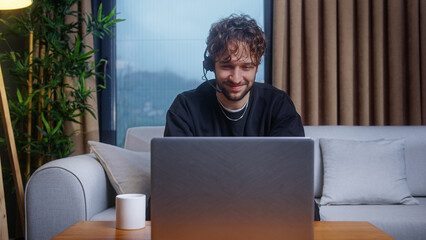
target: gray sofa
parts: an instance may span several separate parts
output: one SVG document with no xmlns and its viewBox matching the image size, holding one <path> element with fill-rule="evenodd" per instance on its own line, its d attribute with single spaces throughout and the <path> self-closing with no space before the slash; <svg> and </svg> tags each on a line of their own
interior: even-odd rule
<svg viewBox="0 0 426 240">
<path fill-rule="evenodd" d="M 92 153 L 84 155 L 56 160 L 43 165 L 33 174 L 26 187 L 25 196 L 26 230 L 26 239 L 31 240 L 49 239 L 78 221 L 103 220 L 115 220 L 114 198 L 116 193 L 111 186 L 103 168 Z M 306 136 L 315 138 L 315 197 L 319 199 L 322 194 L 323 180 L 322 165 L 322 157 L 318 141 L 319 138 L 354 139 L 363 140 L 385 138 L 404 138 L 406 142 L 405 154 L 406 160 L 406 170 L 408 185 L 413 196 L 419 201 L 419 205 L 325 205 L 320 207 L 320 214 L 323 221 L 368 221 L 384 231 L 396 239 L 426 239 L 426 126 L 370 126 L 366 127 L 356 126 L 305 126 Z M 164 127 L 138 127 L 129 129 L 126 137 L 125 148 L 136 151 L 150 151 L 150 140 L 154 137 L 161 137 Z"/>
</svg>

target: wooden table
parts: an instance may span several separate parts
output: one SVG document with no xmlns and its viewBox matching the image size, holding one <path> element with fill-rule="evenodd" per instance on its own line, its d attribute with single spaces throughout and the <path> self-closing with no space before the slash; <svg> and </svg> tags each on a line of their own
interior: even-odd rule
<svg viewBox="0 0 426 240">
<path fill-rule="evenodd" d="M 130 239 L 151 240 L 151 222 L 147 221 L 146 227 L 144 229 L 136 230 L 116 230 L 114 221 L 81 221 L 72 226 L 52 239 L 53 240 L 60 240 L 79 239 L 83 240 L 94 239 L 94 240 L 99 239 L 107 240 L 111 239 Z M 314 222 L 314 240 L 383 240 L 394 239 L 381 230 L 368 222 Z"/>
</svg>

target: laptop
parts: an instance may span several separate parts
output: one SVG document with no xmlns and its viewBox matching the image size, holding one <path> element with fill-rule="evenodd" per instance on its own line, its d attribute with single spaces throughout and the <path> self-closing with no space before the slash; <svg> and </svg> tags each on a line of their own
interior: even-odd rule
<svg viewBox="0 0 426 240">
<path fill-rule="evenodd" d="M 299 137 L 168 137 L 152 139 L 151 146 L 151 236 L 153 240 L 238 240 L 263 239 L 267 240 L 300 239 L 313 239 L 313 221 L 314 217 L 313 202 L 313 171 L 314 143 L 312 139 Z"/>
</svg>

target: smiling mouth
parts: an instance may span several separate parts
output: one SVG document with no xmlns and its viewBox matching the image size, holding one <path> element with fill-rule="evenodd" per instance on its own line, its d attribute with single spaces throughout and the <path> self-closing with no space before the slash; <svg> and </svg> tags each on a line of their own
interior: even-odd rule
<svg viewBox="0 0 426 240">
<path fill-rule="evenodd" d="M 245 84 L 233 85 L 235 84 L 227 84 L 232 90 L 237 91 L 241 89 L 241 87 L 242 89 L 244 85 L 245 87 Z"/>
<path fill-rule="evenodd" d="M 239 90 L 244 86 L 242 85 L 238 85 L 236 86 L 231 86 L 231 89 L 234 90 Z"/>
</svg>

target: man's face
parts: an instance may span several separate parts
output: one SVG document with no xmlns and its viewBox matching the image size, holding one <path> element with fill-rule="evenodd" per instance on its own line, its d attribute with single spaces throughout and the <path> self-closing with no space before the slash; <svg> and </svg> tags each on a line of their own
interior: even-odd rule
<svg viewBox="0 0 426 240">
<path fill-rule="evenodd" d="M 222 94 L 224 95 L 227 100 L 235 102 L 242 101 L 245 103 L 246 99 L 244 98 L 250 90 L 253 85 L 258 67 L 253 61 L 250 56 L 250 52 L 248 46 L 242 43 L 237 44 L 233 44 L 227 47 L 238 49 L 235 53 L 231 55 L 231 59 L 229 62 L 225 57 L 216 59 L 215 64 L 215 73 L 218 87 L 222 90 Z"/>
</svg>

